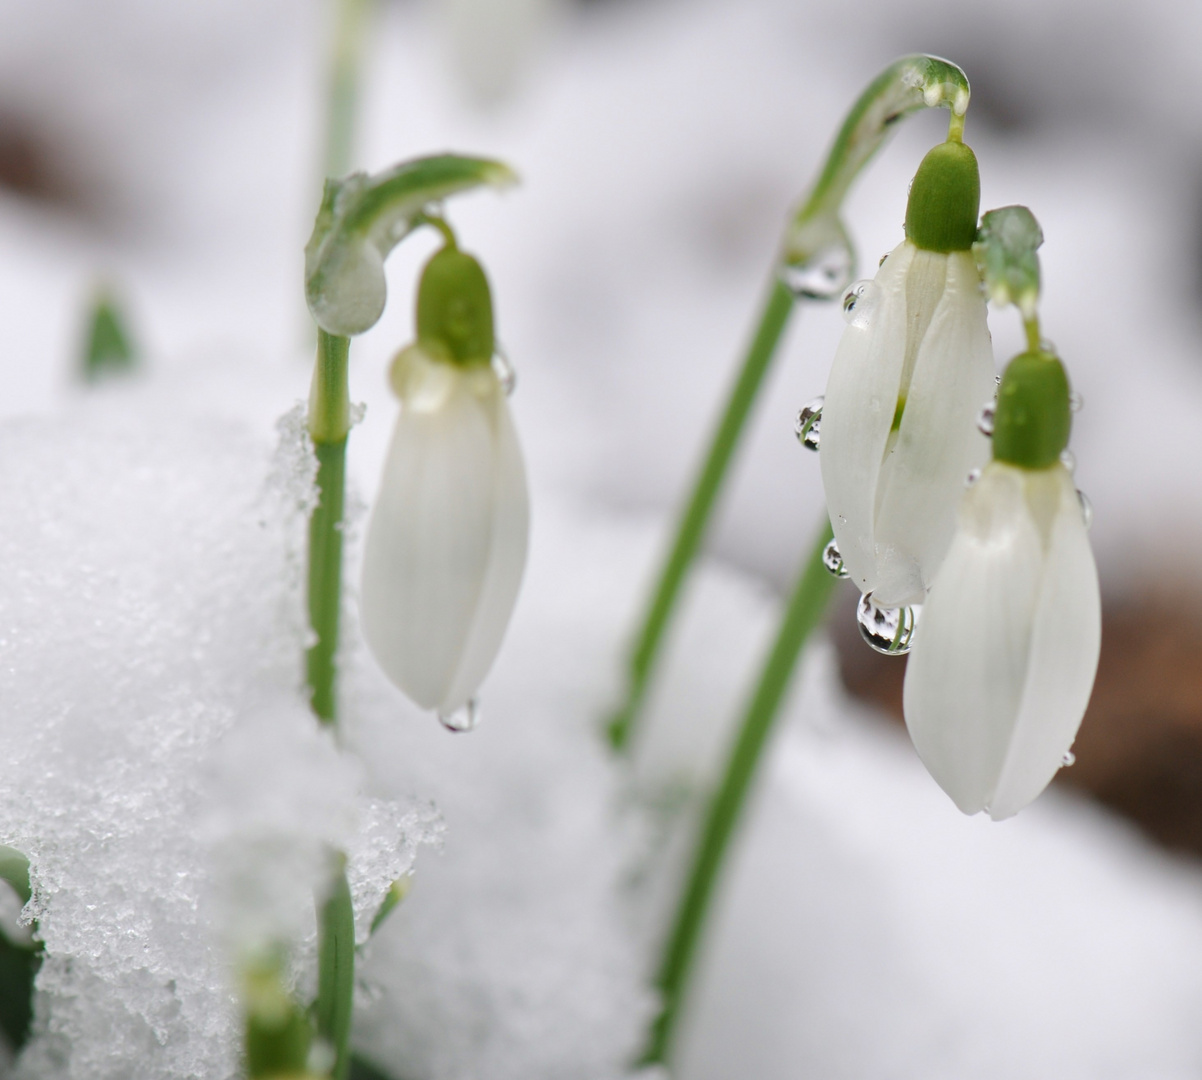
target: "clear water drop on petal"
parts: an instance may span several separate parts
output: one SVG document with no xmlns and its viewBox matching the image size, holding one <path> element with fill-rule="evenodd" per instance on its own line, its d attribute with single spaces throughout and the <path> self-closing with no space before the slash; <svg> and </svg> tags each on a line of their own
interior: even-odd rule
<svg viewBox="0 0 1202 1080">
<path fill-rule="evenodd" d="M 478 726 L 481 718 L 481 712 L 477 698 L 473 697 L 463 706 L 448 714 L 438 713 L 438 718 L 441 724 L 448 730 L 455 733 L 470 732 Z"/>
<path fill-rule="evenodd" d="M 795 425 L 795 435 L 803 447 L 812 451 L 818 451 L 820 446 L 820 427 L 824 398 L 820 396 L 805 404 L 799 411 Z"/>
<path fill-rule="evenodd" d="M 978 430 L 987 437 L 992 437 L 995 423 L 996 407 L 996 403 L 991 401 L 985 404 L 978 415 L 977 424 Z"/>
<path fill-rule="evenodd" d="M 863 279 L 854 283 L 844 292 L 841 305 L 844 320 L 850 325 L 866 329 L 879 305 L 882 293 L 880 288 L 873 280 Z"/>
<path fill-rule="evenodd" d="M 516 371 L 505 353 L 498 344 L 491 360 L 491 367 L 499 382 L 502 390 L 506 396 L 511 396 L 515 389 L 517 378 Z"/>
<path fill-rule="evenodd" d="M 822 554 L 823 565 L 829 573 L 836 578 L 843 579 L 849 576 L 836 540 L 832 539 L 825 547 Z"/>
<path fill-rule="evenodd" d="M 1076 758 L 1074 753 L 1070 750 L 1065 752 L 1061 759 L 1062 763 L 1062 767 L 1069 767 L 1075 764 Z"/>
<path fill-rule="evenodd" d="M 980 468 L 973 468 L 967 475 L 965 481 L 965 486 L 970 487 L 978 481 L 981 475 L 982 471 Z"/>
<path fill-rule="evenodd" d="M 1076 412 L 1080 412 L 1084 406 L 1084 398 L 1081 393 L 1073 391 L 1069 396 L 1069 403 L 1071 411 Z"/>
<path fill-rule="evenodd" d="M 844 292 L 840 303 L 845 321 L 850 322 L 853 318 L 857 303 L 872 283 L 870 279 L 861 279 L 851 284 Z"/>
<path fill-rule="evenodd" d="M 1091 502 L 1084 492 L 1078 489 L 1077 494 L 1080 505 L 1082 517 L 1084 525 L 1087 530 L 1091 527 L 1093 519 L 1093 508 Z"/>
<path fill-rule="evenodd" d="M 857 621 L 861 635 L 869 646 L 878 652 L 887 655 L 904 655 L 913 647 L 914 633 L 921 611 L 921 605 L 893 608 L 880 607 L 873 601 L 871 593 L 862 595 L 857 608 Z"/>
<path fill-rule="evenodd" d="M 1067 471 L 1071 473 L 1075 471 L 1076 465 L 1076 459 L 1072 451 L 1065 449 L 1060 453 L 1059 458 L 1060 462 Z"/>
</svg>

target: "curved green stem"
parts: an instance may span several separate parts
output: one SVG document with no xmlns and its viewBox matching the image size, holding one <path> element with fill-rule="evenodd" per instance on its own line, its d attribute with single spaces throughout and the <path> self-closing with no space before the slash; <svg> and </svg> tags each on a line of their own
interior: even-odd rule
<svg viewBox="0 0 1202 1080">
<path fill-rule="evenodd" d="M 962 119 L 969 105 L 970 90 L 966 75 L 958 66 L 939 58 L 920 54 L 902 57 L 885 68 L 861 94 L 848 113 L 825 160 L 822 171 L 794 214 L 785 242 L 784 262 L 792 266 L 805 266 L 842 238 L 842 227 L 837 217 L 850 185 L 902 118 L 926 107 L 948 107 L 952 114 L 951 131 L 962 126 Z"/>
<path fill-rule="evenodd" d="M 667 1063 L 688 980 L 726 855 L 779 708 L 792 679 L 801 650 L 826 611 L 835 581 L 823 564 L 823 550 L 834 535 L 827 522 L 805 562 L 744 717 L 724 777 L 710 805 L 685 889 L 681 898 L 656 981 L 662 1000 L 661 1012 L 653 1026 L 643 1064 Z"/>
<path fill-rule="evenodd" d="M 688 570 L 702 542 L 721 485 L 756 397 L 794 306 L 794 298 L 785 285 L 775 278 L 767 296 L 756 330 L 683 515 L 630 659 L 627 696 L 622 708 L 609 720 L 608 733 L 612 745 L 618 750 L 626 747 L 648 688 L 650 677 L 663 642 L 664 633 Z"/>
<path fill-rule="evenodd" d="M 831 276 L 816 292 L 802 286 L 801 294 L 813 299 L 834 299 L 854 273 L 854 255 L 838 213 L 851 184 L 900 119 L 925 107 L 949 107 L 957 131 L 969 102 L 969 84 L 962 70 L 948 61 L 924 55 L 902 57 L 882 71 L 862 93 L 844 119 L 820 173 L 788 223 L 777 271 L 795 274 L 830 264 Z M 774 272 L 774 281 L 748 352 L 686 507 L 629 657 L 625 699 L 606 724 L 611 746 L 620 751 L 629 746 L 684 580 L 700 548 L 741 433 L 772 360 L 791 311 L 793 297 Z"/>
<path fill-rule="evenodd" d="M 349 339 L 319 332 L 318 353 L 310 401 L 309 428 L 318 462 L 317 483 L 318 503 L 310 517 L 308 557 L 308 613 L 315 640 L 306 653 L 306 672 L 313 711 L 323 724 L 337 723 L 336 668 L 341 600 L 342 550 L 342 524 L 344 505 L 346 440 L 349 429 L 349 399 L 347 381 Z"/>
</svg>

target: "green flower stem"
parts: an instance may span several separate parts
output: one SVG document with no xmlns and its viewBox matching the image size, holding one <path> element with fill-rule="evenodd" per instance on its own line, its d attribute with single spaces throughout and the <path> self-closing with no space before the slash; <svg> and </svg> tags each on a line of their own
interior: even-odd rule
<svg viewBox="0 0 1202 1080">
<path fill-rule="evenodd" d="M 334 1049 L 335 1063 L 330 1075 L 331 1080 L 347 1080 L 350 1068 L 349 1039 L 353 1005 L 355 938 L 353 905 L 345 870 L 345 858 L 340 856 L 340 864 L 333 877 L 331 892 L 319 910 L 319 953 L 318 996 L 314 1008 L 317 1033 Z"/>
<path fill-rule="evenodd" d="M 847 114 L 819 174 L 787 224 L 778 270 L 785 272 L 820 268 L 828 258 L 846 266 L 848 279 L 854 274 L 854 256 L 839 214 L 851 184 L 901 119 L 924 108 L 947 107 L 953 113 L 948 132 L 960 134 L 970 95 L 967 78 L 959 67 L 934 56 L 916 55 L 901 58 L 888 66 L 867 86 Z M 700 547 L 719 492 L 742 431 L 791 312 L 794 300 L 784 284 L 775 279 L 757 330 L 691 496 L 628 661 L 626 698 L 607 724 L 608 737 L 616 750 L 627 749 L 686 574 Z M 832 276 L 829 289 L 804 294 L 816 299 L 835 299 L 843 285 Z"/>
<path fill-rule="evenodd" d="M 335 0 L 335 29 L 328 88 L 324 173 L 325 177 L 340 177 L 351 171 L 355 137 L 355 117 L 358 102 L 360 75 L 367 27 L 370 20 L 372 0 Z"/>
<path fill-rule="evenodd" d="M 656 981 L 662 1000 L 662 1011 L 654 1024 L 643 1064 L 667 1064 L 676 1024 L 721 869 L 779 707 L 790 684 L 802 647 L 822 619 L 836 583 L 823 564 L 822 552 L 834 535 L 827 522 L 805 563 L 748 706 L 726 772 L 711 803 L 687 883 L 681 899 Z"/>
<path fill-rule="evenodd" d="M 630 660 L 626 701 L 609 723 L 608 734 L 614 749 L 625 749 L 648 688 L 650 676 L 663 643 L 664 633 L 688 570 L 702 542 L 720 487 L 764 378 L 794 307 L 794 297 L 783 283 L 774 278 L 756 330 L 676 534 Z"/>
<path fill-rule="evenodd" d="M 337 723 L 336 685 L 336 661 L 341 603 L 342 545 L 342 523 L 344 507 L 346 441 L 349 428 L 349 399 L 347 383 L 349 340 L 319 330 L 318 353 L 310 402 L 309 428 L 318 461 L 317 488 L 319 501 L 310 518 L 308 560 L 308 609 L 310 624 L 317 639 L 306 653 L 307 678 L 313 711 L 323 724 Z"/>
</svg>

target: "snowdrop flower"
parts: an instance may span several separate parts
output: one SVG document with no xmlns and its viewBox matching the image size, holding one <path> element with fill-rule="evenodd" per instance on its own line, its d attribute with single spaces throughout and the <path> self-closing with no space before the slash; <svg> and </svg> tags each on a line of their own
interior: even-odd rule
<svg viewBox="0 0 1202 1080">
<path fill-rule="evenodd" d="M 390 679 L 418 704 L 447 717 L 469 702 L 493 663 L 515 603 L 525 563 L 529 509 L 523 462 L 503 387 L 490 363 L 494 348 L 491 299 L 485 274 L 476 260 L 449 245 L 434 256 L 423 272 L 417 306 L 417 342 L 399 353 L 392 366 L 390 383 L 402 403 L 366 538 L 360 603 L 363 632 L 374 656 Z"/>
<path fill-rule="evenodd" d="M 865 284 L 848 307 L 849 322 L 834 358 L 821 417 L 821 468 L 828 509 L 843 563 L 856 585 L 884 608 L 919 603 L 950 541 L 965 475 L 985 462 L 989 450 L 975 428 L 977 413 L 994 394 L 994 368 L 984 300 L 972 252 L 979 205 L 979 174 L 974 154 L 964 143 L 948 141 L 932 149 L 923 160 L 911 186 L 906 217 L 906 239 L 886 257 L 874 281 Z"/>
<path fill-rule="evenodd" d="M 1096 671 L 1100 645 L 1100 602 L 1098 581 L 1079 496 L 1061 458 L 1071 426 L 1068 379 L 1059 360 L 1045 351 L 1020 354 L 1008 367 L 1000 389 L 993 436 L 993 460 L 963 497 L 955 536 L 930 589 L 905 677 L 904 708 L 907 725 L 918 753 L 932 775 L 965 814 L 986 810 L 995 820 L 1011 816 L 1040 794 L 1065 759 L 1086 709 Z"/>
</svg>

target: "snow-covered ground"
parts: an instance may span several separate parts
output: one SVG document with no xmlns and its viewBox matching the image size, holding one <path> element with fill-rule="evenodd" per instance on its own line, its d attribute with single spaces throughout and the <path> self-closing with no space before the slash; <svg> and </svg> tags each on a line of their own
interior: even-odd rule
<svg viewBox="0 0 1202 1080">
<path fill-rule="evenodd" d="M 513 404 L 531 472 L 535 519 L 528 581 L 472 736 L 451 736 L 388 687 L 350 629 L 344 660 L 349 760 L 313 731 L 297 692 L 299 465 L 272 465 L 277 420 L 306 392 L 308 344 L 299 268 L 315 202 L 325 9 L 281 0 L 185 5 L 48 3 L 0 5 L 0 111 L 43 132 L 49 160 L 81 195 L 55 204 L 0 193 L 0 415 L 0 519 L 3 838 L 31 853 L 49 953 L 31 1075 L 225 1078 L 237 1056 L 229 954 L 259 909 L 288 929 L 304 918 L 276 894 L 248 899 L 274 865 L 306 901 L 322 841 L 342 843 L 366 895 L 416 855 L 414 891 L 369 947 L 356 1039 L 400 1080 L 620 1077 L 653 1005 L 643 986 L 648 919 L 629 880 L 651 844 L 595 731 L 618 689 L 618 659 L 670 520 L 763 288 L 781 224 L 861 84 L 899 52 L 939 51 L 964 64 L 977 89 L 966 135 L 981 159 L 984 207 L 1026 202 L 1044 224 L 1045 324 L 1087 401 L 1073 438 L 1107 589 L 1196 580 L 1202 497 L 1190 467 L 1202 454 L 1197 228 L 1200 18 L 1186 2 L 1117 7 L 1025 0 L 1000 12 L 936 5 L 743 3 L 612 2 L 559 12 L 512 98 L 483 111 L 469 104 L 430 6 L 385 5 L 371 38 L 360 161 L 368 168 L 443 148 L 504 157 L 525 179 L 514 193 L 465 197 L 450 215 L 494 278 L 500 335 L 520 374 Z M 822 642 L 807 659 L 733 862 L 680 1046 L 680 1078 L 1182 1078 L 1202 1072 L 1202 876 L 1094 806 L 1055 790 L 1005 825 L 961 817 L 923 771 L 899 730 L 845 700 Z M 802 309 L 739 464 L 737 481 L 655 695 L 638 769 L 645 785 L 710 776 L 788 582 L 822 510 L 816 460 L 797 449 L 790 418 L 821 387 L 842 323 L 835 309 Z M 414 239 L 392 258 L 388 313 L 352 350 L 352 395 L 369 406 L 350 443 L 357 505 L 371 497 L 394 414 L 383 365 L 409 337 L 413 273 L 432 241 Z M 943 116 L 913 119 L 854 189 L 846 212 L 866 270 L 898 241 L 908 179 Z M 71 379 L 87 295 L 100 274 L 117 282 L 147 360 L 142 380 L 87 394 Z M 992 319 L 999 362 L 1020 344 L 1013 311 Z M 350 529 L 353 582 L 361 508 Z"/>
</svg>

